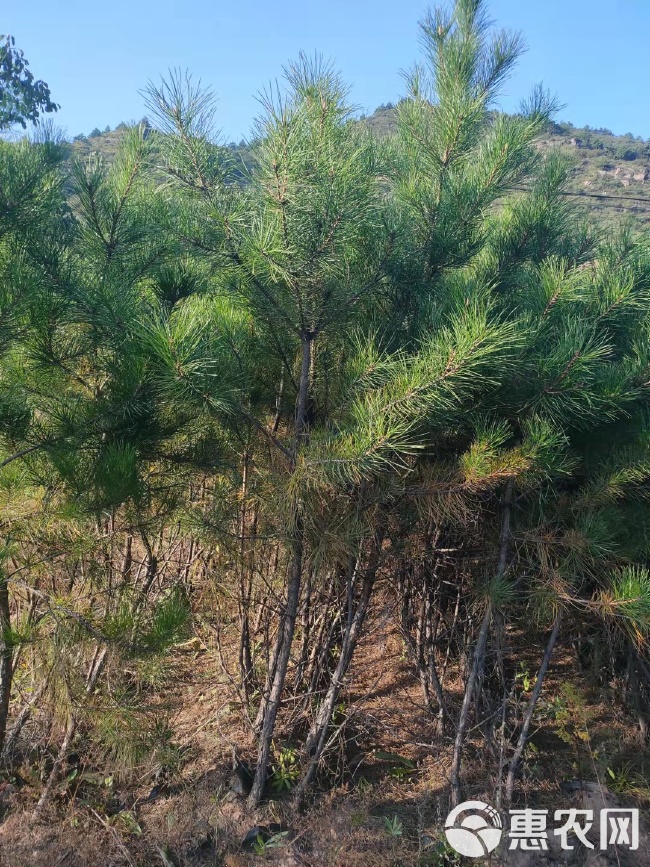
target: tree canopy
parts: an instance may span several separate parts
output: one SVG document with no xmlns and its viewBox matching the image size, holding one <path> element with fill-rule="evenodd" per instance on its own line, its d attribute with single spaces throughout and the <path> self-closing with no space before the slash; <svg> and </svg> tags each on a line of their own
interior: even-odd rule
<svg viewBox="0 0 650 867">
<path fill-rule="evenodd" d="M 114 756 L 125 748 L 151 662 L 187 634 L 190 623 L 208 623 L 231 649 L 233 699 L 256 745 L 249 804 L 262 799 L 271 773 L 303 799 L 319 773 L 327 779 L 341 691 L 377 594 L 387 594 L 436 737 L 452 736 L 451 798 L 461 798 L 463 750 L 472 718 L 491 744 L 499 723 L 514 737 L 495 773 L 510 799 L 541 686 L 556 641 L 590 631 L 616 676 L 633 678 L 635 701 L 647 704 L 650 682 L 645 671 L 650 605 L 648 561 L 650 249 L 626 228 L 608 238 L 579 218 L 565 192 L 569 163 L 536 147 L 555 110 L 555 101 L 539 87 L 512 117 L 492 110 L 521 49 L 519 36 L 493 30 L 480 0 L 457 0 L 452 10 L 431 12 L 421 23 L 423 61 L 410 75 L 393 137 L 378 140 L 355 121 L 341 77 L 318 58 L 300 57 L 286 68 L 284 84 L 264 93 L 247 166 L 214 135 L 214 97 L 180 72 L 148 88 L 149 124 L 130 128 L 111 167 L 94 154 L 69 166 L 56 142 L 0 143 L 0 437 L 2 662 L 0 677 L 0 740 L 6 735 L 13 680 L 45 684 L 39 696 L 56 719 L 65 696 L 62 742 L 36 812 L 52 797 L 66 751 L 80 732 Z M 523 715 L 511 702 L 517 680 L 505 664 L 516 630 L 535 631 L 540 685 Z M 290 775 L 278 757 L 278 736 L 293 744 Z M 449 658 L 463 680 L 461 700 L 448 687 Z"/>
<path fill-rule="evenodd" d="M 35 79 L 22 50 L 15 47 L 15 38 L 10 35 L 0 35 L 0 129 L 6 129 L 16 124 L 26 128 L 28 123 L 37 123 L 42 113 L 56 112 L 60 106 L 52 101 L 48 85 L 42 80 Z"/>
</svg>

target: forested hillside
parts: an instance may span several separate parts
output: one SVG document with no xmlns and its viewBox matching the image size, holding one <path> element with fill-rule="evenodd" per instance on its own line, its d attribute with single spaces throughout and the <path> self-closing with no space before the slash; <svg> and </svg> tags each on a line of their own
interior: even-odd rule
<svg viewBox="0 0 650 867">
<path fill-rule="evenodd" d="M 580 211 L 591 213 L 601 226 L 608 227 L 618 224 L 626 217 L 631 217 L 636 225 L 647 226 L 650 221 L 650 143 L 631 133 L 616 135 L 606 128 L 578 128 L 569 123 L 553 120 L 541 134 L 537 145 L 544 153 L 556 148 L 571 160 L 572 168 L 566 191 L 576 198 Z M 397 118 L 396 108 L 390 104 L 381 106 L 370 116 L 362 120 L 377 135 L 389 135 L 396 130 Z"/>
<path fill-rule="evenodd" d="M 640 209 L 635 224 L 615 222 L 618 206 L 569 194 L 587 190 L 645 196 L 646 144 L 554 126 L 555 99 L 538 87 L 515 117 L 493 111 L 522 47 L 518 36 L 494 30 L 480 0 L 457 0 L 452 9 L 430 12 L 421 23 L 423 59 L 403 101 L 360 121 L 347 103 L 347 86 L 329 64 L 302 56 L 287 68 L 284 90 L 264 101 L 250 148 L 215 145 L 215 100 L 177 72 L 148 89 L 147 122 L 70 144 L 43 136 L 0 145 L 0 864 L 21 867 L 316 865 L 459 865 L 444 824 L 448 812 L 466 800 L 487 802 L 497 810 L 632 807 L 641 809 L 640 845 L 612 849 L 619 865 L 648 865 L 650 678 L 650 245 Z M 476 864 L 582 865 L 590 847 L 559 851 L 557 836 L 536 849 L 512 847 L 506 820 L 502 842 Z"/>
<path fill-rule="evenodd" d="M 629 218 L 638 226 L 644 228 L 650 224 L 650 143 L 632 134 L 616 135 L 606 128 L 576 128 L 571 123 L 551 121 L 541 133 L 536 144 L 544 153 L 557 148 L 571 161 L 571 172 L 565 188 L 567 194 L 576 198 L 579 212 L 591 214 L 599 226 L 610 228 Z M 97 152 L 109 161 L 114 158 L 120 141 L 128 128 L 125 124 L 112 131 L 94 131 L 94 135 L 76 137 L 73 143 L 74 154 L 79 156 Z M 379 106 L 371 116 L 361 116 L 358 122 L 380 137 L 396 134 L 398 110 L 391 104 Z M 226 146 L 245 165 L 250 163 L 251 146 L 243 142 L 230 144 Z"/>
</svg>

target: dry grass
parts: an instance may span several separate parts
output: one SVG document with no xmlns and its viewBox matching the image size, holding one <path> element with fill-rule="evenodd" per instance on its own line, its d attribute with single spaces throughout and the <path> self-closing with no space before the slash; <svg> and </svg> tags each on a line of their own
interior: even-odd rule
<svg viewBox="0 0 650 867">
<path fill-rule="evenodd" d="M 340 707 L 341 728 L 327 758 L 329 771 L 309 808 L 299 816 L 288 798 L 269 801 L 253 813 L 229 791 L 231 745 L 252 756 L 253 740 L 231 682 L 224 670 L 207 628 L 201 633 L 202 646 L 187 645 L 170 655 L 165 701 L 180 762 L 173 772 L 155 781 L 152 767 L 115 787 L 120 809 L 111 816 L 80 791 L 59 796 L 45 822 L 34 826 L 28 818 L 37 795 L 37 785 L 24 784 L 12 797 L 0 829 L 0 867 L 110 867 L 176 864 L 185 867 L 260 864 L 260 855 L 242 851 L 241 841 L 252 826 L 276 823 L 290 831 L 281 848 L 267 850 L 265 860 L 291 867 L 387 867 L 391 865 L 445 865 L 430 845 L 440 838 L 449 807 L 448 776 L 452 738 L 435 734 L 434 721 L 422 707 L 420 687 L 407 660 L 387 602 L 377 605 L 365 638 L 358 650 Z M 607 702 L 583 675 L 576 673 L 572 655 L 560 652 L 550 673 L 542 702 L 540 723 L 533 740 L 537 750 L 529 755 L 519 792 L 526 805 L 555 807 L 570 803 L 560 783 L 569 778 L 599 779 L 612 766 L 625 788 L 624 767 L 629 769 L 630 757 L 642 776 L 650 766 L 647 751 L 640 746 L 633 721 L 615 703 Z M 474 730 L 464 756 L 466 795 L 493 801 L 493 781 L 478 732 Z M 279 745 L 289 738 L 293 714 L 290 706 L 285 709 L 278 732 Z M 378 756 L 378 752 L 396 754 L 413 763 L 409 772 L 400 771 L 399 762 Z M 447 683 L 453 704 L 460 703 L 460 679 Z M 638 791 L 621 792 L 621 799 L 647 807 Z M 515 646 L 523 639 L 515 634 L 509 638 Z M 534 655 L 528 660 L 523 660 L 535 671 Z M 563 708 L 570 717 L 563 723 Z"/>
</svg>

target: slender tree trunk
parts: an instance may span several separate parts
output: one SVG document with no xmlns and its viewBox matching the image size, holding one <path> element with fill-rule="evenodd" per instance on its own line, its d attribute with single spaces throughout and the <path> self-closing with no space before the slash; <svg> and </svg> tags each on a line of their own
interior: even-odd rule
<svg viewBox="0 0 650 867">
<path fill-rule="evenodd" d="M 338 663 L 325 696 L 321 704 L 306 740 L 305 751 L 310 757 L 310 762 L 307 770 L 296 790 L 296 795 L 299 800 L 314 777 L 326 742 L 328 729 L 337 700 L 360 636 L 368 609 L 376 577 L 385 530 L 382 523 L 375 532 L 366 568 L 360 596 L 353 615 L 352 610 L 353 601 L 350 597 L 349 614 Z"/>
<path fill-rule="evenodd" d="M 275 674 L 283 640 L 282 621 L 278 628 L 272 650 L 268 660 L 266 678 L 259 709 L 254 722 L 254 731 L 258 733 L 261 731 Z M 268 634 L 268 619 L 267 622 L 267 646 L 271 637 Z"/>
<path fill-rule="evenodd" d="M 428 597 L 428 588 L 421 574 L 417 579 L 420 586 L 421 595 L 417 620 L 413 650 L 416 664 L 428 711 L 433 714 L 434 709 L 428 676 L 428 669 L 426 661 L 427 651 L 427 641 L 430 636 L 429 622 L 430 610 L 430 601 Z"/>
<path fill-rule="evenodd" d="M 267 776 L 271 744 L 276 720 L 282 697 L 289 661 L 299 602 L 304 544 L 302 533 L 302 522 L 299 517 L 299 533 L 294 540 L 291 573 L 289 579 L 286 607 L 280 628 L 279 652 L 272 685 L 266 705 L 259 738 L 258 756 L 255 775 L 249 798 L 250 807 L 256 807 L 262 796 Z"/>
<path fill-rule="evenodd" d="M 437 722 L 438 732 L 442 733 L 445 726 L 446 711 L 444 695 L 442 684 L 438 674 L 435 655 L 435 645 L 432 645 L 429 651 L 428 664 L 428 677 L 429 689 L 433 688 L 438 705 Z"/>
<path fill-rule="evenodd" d="M 15 748 L 16 744 L 25 725 L 28 721 L 37 703 L 47 688 L 48 678 L 44 678 L 39 687 L 26 704 L 22 708 L 8 732 L 0 756 L 0 761 L 7 761 L 10 757 Z"/>
<path fill-rule="evenodd" d="M 418 638 L 422 635 L 418 629 L 415 641 L 412 634 L 412 605 L 413 599 L 410 579 L 406 565 L 402 563 L 397 576 L 397 586 L 401 599 L 401 629 L 403 638 L 409 649 L 410 654 L 417 670 L 426 708 L 429 713 L 433 714 L 435 710 L 430 690 L 428 674 L 424 662 L 424 643 Z M 421 612 L 424 605 L 424 594 L 421 603 Z"/>
<path fill-rule="evenodd" d="M 259 741 L 257 765 L 251 791 L 248 800 L 250 807 L 256 807 L 261 799 L 266 782 L 271 746 L 277 715 L 282 698 L 291 651 L 299 603 L 303 568 L 304 538 L 302 506 L 298 497 L 294 505 L 291 536 L 291 555 L 285 608 L 279 628 L 278 652 L 273 679 L 268 698 L 264 705 Z M 314 335 L 310 333 L 303 338 L 301 372 L 295 422 L 295 437 L 293 450 L 292 471 L 295 466 L 295 461 L 306 434 L 307 407 L 309 398 Z"/>
<path fill-rule="evenodd" d="M 242 691 L 248 703 L 253 667 L 250 639 L 250 579 L 246 554 L 247 507 L 248 487 L 249 454 L 246 449 L 243 458 L 242 487 L 241 492 L 242 497 L 239 526 L 240 548 L 240 554 L 239 573 L 240 577 L 239 598 L 240 620 L 239 665 Z"/>
<path fill-rule="evenodd" d="M 299 656 L 294 681 L 294 689 L 298 689 L 304 675 L 305 669 L 309 660 L 309 641 L 311 629 L 311 607 L 312 585 L 312 570 L 309 570 L 300 616 L 301 630 L 301 643 Z"/>
<path fill-rule="evenodd" d="M 639 730 L 642 741 L 646 741 L 648 734 L 648 721 L 647 706 L 644 706 L 642 688 L 637 670 L 638 653 L 630 646 L 628 650 L 628 679 L 631 703 L 637 715 Z M 644 674 L 642 668 L 640 673 Z"/>
<path fill-rule="evenodd" d="M 48 683 L 49 677 L 45 677 L 41 682 L 38 688 L 31 697 L 18 714 L 11 727 L 7 733 L 3 748 L 0 754 L 0 760 L 5 760 L 9 759 L 15 747 L 23 728 L 28 721 L 34 708 L 45 692 Z"/>
<path fill-rule="evenodd" d="M 464 741 L 475 684 L 485 651 L 492 612 L 492 605 L 488 602 L 483 618 L 466 684 L 455 740 L 450 775 L 452 794 L 452 806 L 456 806 L 460 801 L 460 771 Z"/>
<path fill-rule="evenodd" d="M 158 573 L 158 560 L 145 533 L 141 531 L 141 537 L 146 550 L 146 568 L 144 582 L 132 606 L 133 623 L 131 631 L 131 642 L 134 644 L 140 624 L 140 614 L 149 592 Z"/>
<path fill-rule="evenodd" d="M 514 753 L 510 762 L 506 783 L 505 795 L 507 804 L 511 803 L 514 790 L 514 786 L 517 769 L 524 752 L 534 712 L 550 662 L 551 657 L 557 640 L 561 622 L 561 613 L 557 613 L 552 630 L 547 643 L 542 661 L 531 696 L 528 702 L 520 733 Z"/>
<path fill-rule="evenodd" d="M 340 607 L 331 620 L 326 640 L 314 643 L 314 649 L 318 651 L 314 658 L 310 677 L 308 681 L 308 691 L 305 696 L 304 709 L 308 708 L 311 703 L 311 697 L 319 691 L 328 669 L 328 662 L 331 650 L 337 639 L 342 637 L 342 629 L 343 611 Z M 323 625 L 328 625 L 326 617 Z"/>
<path fill-rule="evenodd" d="M 438 608 L 432 616 L 433 603 L 435 595 L 425 574 L 418 582 L 421 593 L 415 640 L 411 633 L 411 604 L 413 596 L 405 569 L 402 569 L 402 578 L 398 578 L 398 589 L 402 597 L 401 614 L 402 633 L 412 656 L 417 670 L 427 711 L 437 717 L 438 731 L 442 732 L 446 713 L 443 689 L 436 662 L 436 643 L 441 616 Z"/>
<path fill-rule="evenodd" d="M 336 631 L 339 625 L 341 617 L 340 608 L 330 619 L 333 601 L 336 595 L 336 580 L 329 580 L 327 594 L 316 621 L 313 628 L 314 637 L 306 671 L 304 677 L 306 689 L 301 709 L 306 712 L 310 705 L 312 695 L 316 690 L 326 665 L 327 657 Z M 325 634 L 329 624 L 329 632 L 325 640 Z M 329 572 L 327 576 L 331 577 L 333 573 Z"/>
<path fill-rule="evenodd" d="M 241 685 L 244 698 L 248 703 L 253 667 L 250 640 L 250 634 L 248 612 L 243 612 L 240 631 L 239 661 Z"/>
<path fill-rule="evenodd" d="M 78 720 L 75 714 L 71 712 L 62 743 L 47 780 L 33 813 L 33 820 L 40 819 L 50 799 L 55 786 L 58 780 L 63 763 L 72 743 L 77 728 Z M 108 648 L 104 647 L 99 654 L 95 654 L 88 671 L 85 691 L 88 696 L 92 693 L 106 661 L 108 653 Z"/>
<path fill-rule="evenodd" d="M 0 754 L 4 745 L 9 709 L 13 678 L 13 661 L 14 647 L 10 637 L 10 608 L 7 576 L 3 571 L 0 575 Z"/>
<path fill-rule="evenodd" d="M 468 675 L 456 734 L 450 774 L 452 805 L 457 806 L 460 802 L 461 797 L 460 784 L 460 773 L 464 740 L 476 681 L 483 664 L 492 613 L 492 602 L 488 601 L 477 640 L 471 666 Z M 502 514 L 501 543 L 497 574 L 501 578 L 505 573 L 508 557 L 510 534 L 510 517 L 514 484 L 513 480 L 508 480 L 504 494 Z"/>
<path fill-rule="evenodd" d="M 448 666 L 451 653 L 452 644 L 454 640 L 460 609 L 462 582 L 459 582 L 451 627 L 449 633 L 449 637 L 445 654 L 445 657 L 440 678 L 441 685 L 444 686 L 444 683 Z"/>
<path fill-rule="evenodd" d="M 314 337 L 311 334 L 303 339 L 302 350 L 302 354 L 301 373 L 295 421 L 294 462 L 306 434 L 307 412 L 308 403 L 310 395 L 310 381 L 312 373 L 312 354 Z"/>
<path fill-rule="evenodd" d="M 69 719 L 61 745 L 57 756 L 54 762 L 44 788 L 33 812 L 33 818 L 36 822 L 40 819 L 51 797 L 54 787 L 58 780 L 65 757 L 68 753 L 76 731 L 77 720 L 73 713 Z"/>
<path fill-rule="evenodd" d="M 146 568 L 144 581 L 133 607 L 134 614 L 136 614 L 145 601 L 158 572 L 158 559 L 154 553 L 148 538 L 144 532 L 141 532 L 141 537 L 146 550 Z"/>
<path fill-rule="evenodd" d="M 121 568 L 121 573 L 123 581 L 127 581 L 131 578 L 132 560 L 132 545 L 133 539 L 132 535 L 128 532 L 125 542 L 125 548 Z"/>
<path fill-rule="evenodd" d="M 265 645 L 267 649 L 267 668 L 264 687 L 262 691 L 260 705 L 253 726 L 254 732 L 258 734 L 261 730 L 275 673 L 283 639 L 282 627 L 282 619 L 283 613 L 281 609 L 277 612 L 280 625 L 277 630 L 273 646 L 269 653 L 270 641 L 270 623 L 273 611 L 266 603 L 260 606 L 260 612 L 268 609 L 271 613 L 265 617 Z M 277 573 L 279 558 L 276 551 L 273 568 L 276 575 Z"/>
</svg>

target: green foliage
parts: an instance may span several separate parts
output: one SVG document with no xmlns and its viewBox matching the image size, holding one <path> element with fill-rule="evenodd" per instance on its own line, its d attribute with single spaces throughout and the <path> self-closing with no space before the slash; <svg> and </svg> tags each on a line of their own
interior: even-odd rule
<svg viewBox="0 0 650 867">
<path fill-rule="evenodd" d="M 149 621 L 136 637 L 136 647 L 150 653 L 161 653 L 185 636 L 190 614 L 187 598 L 181 593 L 176 591 L 157 602 L 150 614 Z"/>
<path fill-rule="evenodd" d="M 142 836 L 142 829 L 137 820 L 133 812 L 128 810 L 123 810 L 108 818 L 108 824 L 113 827 L 133 836 Z"/>
<path fill-rule="evenodd" d="M 23 51 L 15 47 L 15 40 L 13 36 L 0 34 L 0 87 L 0 129 L 6 129 L 18 123 L 25 129 L 28 122 L 37 123 L 41 113 L 55 112 L 60 107 L 51 100 L 50 90 L 44 81 L 35 79 L 28 67 L 30 63 L 25 59 Z"/>
<path fill-rule="evenodd" d="M 389 775 L 400 780 L 408 777 L 414 773 L 416 769 L 414 763 L 410 760 L 398 754 L 379 750 L 375 750 L 374 755 L 379 760 L 390 763 Z"/>
<path fill-rule="evenodd" d="M 461 864 L 461 856 L 451 846 L 444 837 L 441 839 L 433 840 L 430 846 L 426 849 L 424 854 L 418 863 L 422 865 L 431 865 L 431 867 L 456 867 Z"/>
<path fill-rule="evenodd" d="M 545 622 L 560 609 L 606 634 L 624 648 L 644 649 L 650 623 L 647 533 L 648 505 L 650 256 L 647 242 L 624 228 L 603 241 L 579 219 L 567 192 L 572 170 L 563 155 L 539 151 L 556 104 L 538 88 L 512 118 L 493 111 L 501 87 L 522 48 L 519 36 L 493 31 L 482 2 L 459 0 L 451 9 L 427 15 L 421 25 L 423 63 L 412 72 L 390 136 L 374 137 L 354 118 L 341 77 L 321 60 L 302 56 L 286 69 L 284 84 L 264 95 L 254 140 L 244 162 L 214 136 L 214 97 L 180 72 L 147 91 L 152 121 L 100 137 L 121 142 L 113 159 L 76 147 L 72 161 L 55 141 L 0 143 L 0 512 L 19 580 L 34 592 L 39 642 L 26 642 L 30 670 L 52 669 L 52 707 L 72 706 L 79 721 L 103 706 L 93 735 L 129 768 L 157 742 L 161 765 L 177 767 L 180 756 L 164 729 L 144 717 L 137 702 L 147 683 L 165 683 L 154 662 L 189 633 L 194 561 L 200 555 L 205 596 L 220 596 L 220 623 L 258 603 L 269 635 L 292 630 L 292 614 L 273 614 L 310 582 L 315 614 L 331 621 L 321 590 L 327 588 L 345 623 L 372 568 L 422 569 L 423 610 L 436 610 L 443 593 L 456 592 L 469 639 L 481 603 L 513 629 Z M 276 792 L 296 787 L 304 758 L 297 747 L 277 750 L 272 776 Z M 245 699 L 263 694 L 262 649 L 254 646 Z M 553 710 L 557 731 L 569 737 L 576 703 L 567 695 Z M 409 776 L 415 767 L 397 754 L 384 754 L 396 777 Z M 403 835 L 397 816 L 386 830 Z M 388 570 L 384 586 L 400 591 Z M 308 645 L 319 631 L 303 630 Z M 504 519 L 504 493 L 513 496 Z"/>
<path fill-rule="evenodd" d="M 637 159 L 638 155 L 638 151 L 629 147 L 622 146 L 617 149 L 616 154 L 617 158 L 623 160 L 628 161 L 632 161 Z"/>
<path fill-rule="evenodd" d="M 569 682 L 561 684 L 559 694 L 547 702 L 546 712 L 553 720 L 555 727 L 555 733 L 568 745 L 578 748 L 580 744 L 589 744 L 590 739 L 589 730 L 592 714 L 583 697 Z"/>
<path fill-rule="evenodd" d="M 389 836 L 394 838 L 402 836 L 404 832 L 402 820 L 395 814 L 392 818 L 388 817 L 384 817 L 384 827 L 386 832 Z"/>
<path fill-rule="evenodd" d="M 263 856 L 274 849 L 283 848 L 287 843 L 288 831 L 280 831 L 266 837 L 261 834 L 258 834 L 253 845 L 253 852 L 259 856 Z"/>
<path fill-rule="evenodd" d="M 284 747 L 276 751 L 276 760 L 273 766 L 271 778 L 274 791 L 279 794 L 286 791 L 290 791 L 299 778 L 300 774 L 299 758 L 296 750 L 292 748 Z"/>
<path fill-rule="evenodd" d="M 626 763 L 616 771 L 607 766 L 607 773 L 609 778 L 606 785 L 615 792 L 623 796 L 641 799 L 647 803 L 650 799 L 650 788 L 644 775 L 635 770 L 633 763 Z"/>
<path fill-rule="evenodd" d="M 613 575 L 608 587 L 602 592 L 601 601 L 604 609 L 623 630 L 630 635 L 635 642 L 643 645 L 650 633 L 650 573 L 647 569 L 640 566 L 629 566 L 621 569 Z"/>
</svg>

